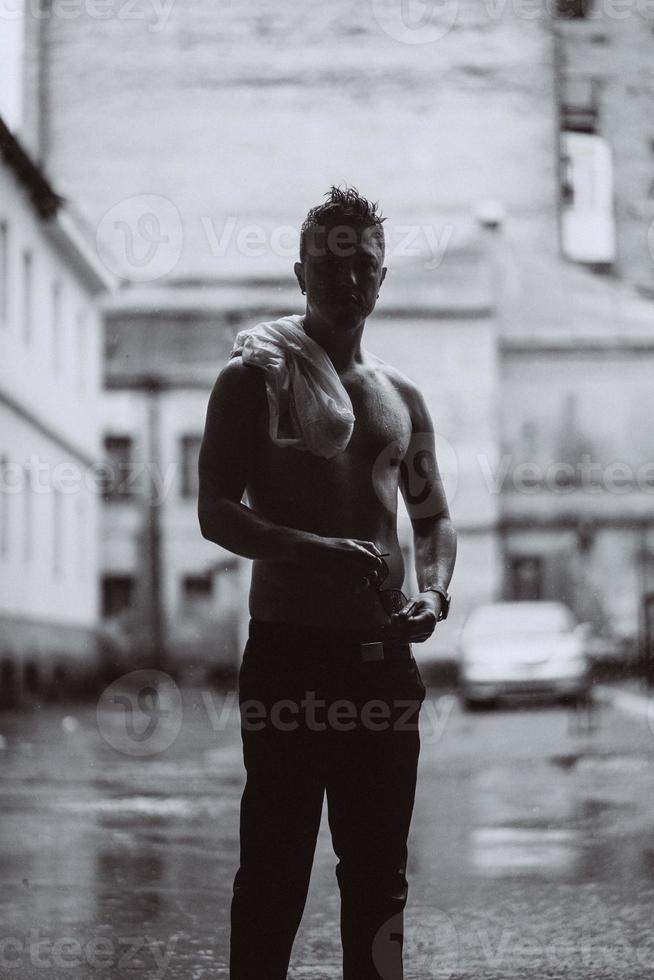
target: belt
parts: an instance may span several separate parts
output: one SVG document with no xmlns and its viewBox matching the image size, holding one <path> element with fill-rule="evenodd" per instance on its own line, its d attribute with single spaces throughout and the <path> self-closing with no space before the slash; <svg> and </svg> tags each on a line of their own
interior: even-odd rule
<svg viewBox="0 0 654 980">
<path fill-rule="evenodd" d="M 249 639 L 281 649 L 285 654 L 295 654 L 306 658 L 343 657 L 368 662 L 403 660 L 408 661 L 413 659 L 411 643 L 383 638 L 380 628 L 352 630 L 308 626 L 297 624 L 250 619 L 249 626 Z"/>
</svg>

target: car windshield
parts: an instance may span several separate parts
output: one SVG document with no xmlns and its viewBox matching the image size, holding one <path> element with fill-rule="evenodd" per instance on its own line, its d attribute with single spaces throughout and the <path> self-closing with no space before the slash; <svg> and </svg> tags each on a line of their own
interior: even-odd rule
<svg viewBox="0 0 654 980">
<path fill-rule="evenodd" d="M 525 603 L 508 603 L 485 606 L 472 613 L 466 629 L 467 636 L 521 636 L 535 634 L 558 634 L 568 632 L 574 625 L 572 614 L 564 605 L 556 603 Z"/>
</svg>

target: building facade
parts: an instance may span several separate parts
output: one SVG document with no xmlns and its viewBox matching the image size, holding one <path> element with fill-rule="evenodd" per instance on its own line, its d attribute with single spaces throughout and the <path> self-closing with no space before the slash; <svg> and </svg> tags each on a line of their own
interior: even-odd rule
<svg viewBox="0 0 654 980">
<path fill-rule="evenodd" d="M 564 227 L 562 249 L 574 259 L 597 264 L 639 288 L 648 297 L 654 296 L 654 65 L 651 55 L 654 9 L 645 1 L 614 5 L 606 0 L 560 0 L 554 23 L 555 50 L 558 68 L 557 97 L 561 135 Z"/>
<path fill-rule="evenodd" d="M 461 537 L 452 617 L 439 631 L 438 642 L 451 651 L 466 612 L 485 598 L 562 598 L 598 626 L 635 638 L 649 574 L 649 483 L 638 475 L 653 457 L 647 431 L 634 429 L 645 395 L 642 371 L 650 356 L 651 308 L 647 286 L 651 273 L 645 179 L 651 147 L 640 125 L 651 97 L 650 29 L 643 18 L 591 26 L 573 12 L 460 0 L 419 21 L 403 20 L 395 3 L 308 5 L 300 18 L 292 4 L 243 1 L 231 8 L 189 3 L 172 5 L 159 20 L 44 16 L 28 24 L 26 87 L 30 139 L 96 228 L 100 255 L 128 287 L 106 307 L 106 337 L 123 356 L 108 355 L 106 452 L 120 458 L 148 440 L 148 419 L 159 418 L 162 456 L 190 474 L 210 389 L 238 328 L 300 309 L 291 271 L 301 219 L 331 184 L 345 179 L 384 204 L 390 274 L 366 336 L 370 349 L 399 366 L 424 390 L 446 455 L 453 446 L 452 510 Z M 170 638 L 181 611 L 211 606 L 207 568 L 223 556 L 201 539 L 182 491 L 169 511 L 139 519 L 165 561 L 160 593 Z M 128 600 L 130 575 L 144 582 L 158 572 L 139 572 L 136 503 L 107 507 L 102 561 L 107 610 Z M 615 462 L 630 466 L 634 478 L 615 493 L 604 470 Z M 583 465 L 601 468 L 600 494 L 584 489 Z M 123 366 L 141 363 L 138 379 L 128 381 Z M 553 472 L 563 475 L 564 493 L 551 481 Z M 155 412 L 147 385 L 159 392 Z"/>
<path fill-rule="evenodd" d="M 0 503 L 0 682 L 4 699 L 61 691 L 73 677 L 80 682 L 97 669 L 99 491 L 95 469 L 100 461 L 100 428 L 101 340 L 96 298 L 109 285 L 109 276 L 85 242 L 65 206 L 8 128 L 0 121 L 0 467 L 2 474 Z"/>
<path fill-rule="evenodd" d="M 553 262 L 542 252 L 522 253 L 501 241 L 498 260 L 503 268 L 500 325 L 502 461 L 500 538 L 504 556 L 503 595 L 514 598 L 561 598 L 572 606 L 579 618 L 635 645 L 654 591 L 654 481 L 654 439 L 645 423 L 651 398 L 649 381 L 654 358 L 653 144 L 648 128 L 654 106 L 654 71 L 651 59 L 651 35 L 654 12 L 640 2 L 618 8 L 598 0 L 560 0 L 552 15 L 559 155 L 559 218 L 560 260 Z"/>
<path fill-rule="evenodd" d="M 103 507 L 100 563 L 102 614 L 106 629 L 121 635 L 131 662 L 166 664 L 192 676 L 233 674 L 246 634 L 247 563 L 205 539 L 199 533 L 197 512 L 198 458 L 209 394 L 218 364 L 228 359 L 232 330 L 217 299 L 212 306 L 177 290 L 159 296 L 156 313 L 147 299 L 141 306 L 132 294 L 117 294 L 105 308 L 106 355 L 105 386 L 102 402 L 104 451 L 109 476 Z M 167 298 L 174 304 L 166 310 Z"/>
</svg>

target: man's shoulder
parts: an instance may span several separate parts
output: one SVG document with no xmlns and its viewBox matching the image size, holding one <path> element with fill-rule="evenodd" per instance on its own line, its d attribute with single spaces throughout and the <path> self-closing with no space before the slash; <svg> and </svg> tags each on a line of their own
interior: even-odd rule
<svg viewBox="0 0 654 980">
<path fill-rule="evenodd" d="M 385 380 L 401 398 L 410 414 L 414 426 L 421 430 L 428 430 L 431 426 L 430 414 L 424 396 L 416 383 L 396 367 L 384 361 L 375 355 L 366 352 L 369 365 L 380 380 Z"/>
<path fill-rule="evenodd" d="M 238 402 L 260 400 L 265 391 L 265 377 L 261 369 L 251 364 L 245 363 L 240 353 L 231 357 L 219 372 L 213 387 L 213 395 Z"/>
<path fill-rule="evenodd" d="M 422 397 L 419 389 L 415 382 L 396 367 L 392 365 L 370 352 L 366 351 L 366 355 L 369 366 L 378 377 L 387 381 L 404 397 L 409 399 L 413 399 Z"/>
</svg>

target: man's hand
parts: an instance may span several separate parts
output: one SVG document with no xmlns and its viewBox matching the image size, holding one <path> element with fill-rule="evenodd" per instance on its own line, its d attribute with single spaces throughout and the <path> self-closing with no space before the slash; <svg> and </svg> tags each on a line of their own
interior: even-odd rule
<svg viewBox="0 0 654 980">
<path fill-rule="evenodd" d="M 294 558 L 297 563 L 306 568 L 323 573 L 331 579 L 346 588 L 358 593 L 368 588 L 379 574 L 383 566 L 380 549 L 372 542 L 349 538 L 322 537 L 314 534 L 306 534 L 301 537 L 294 547 Z"/>
<path fill-rule="evenodd" d="M 403 642 L 423 642 L 431 636 L 438 621 L 444 599 L 441 595 L 430 590 L 425 593 L 420 593 L 410 598 L 405 606 L 398 612 L 391 615 L 390 622 L 385 628 L 385 632 L 390 639 L 396 639 Z"/>
</svg>

